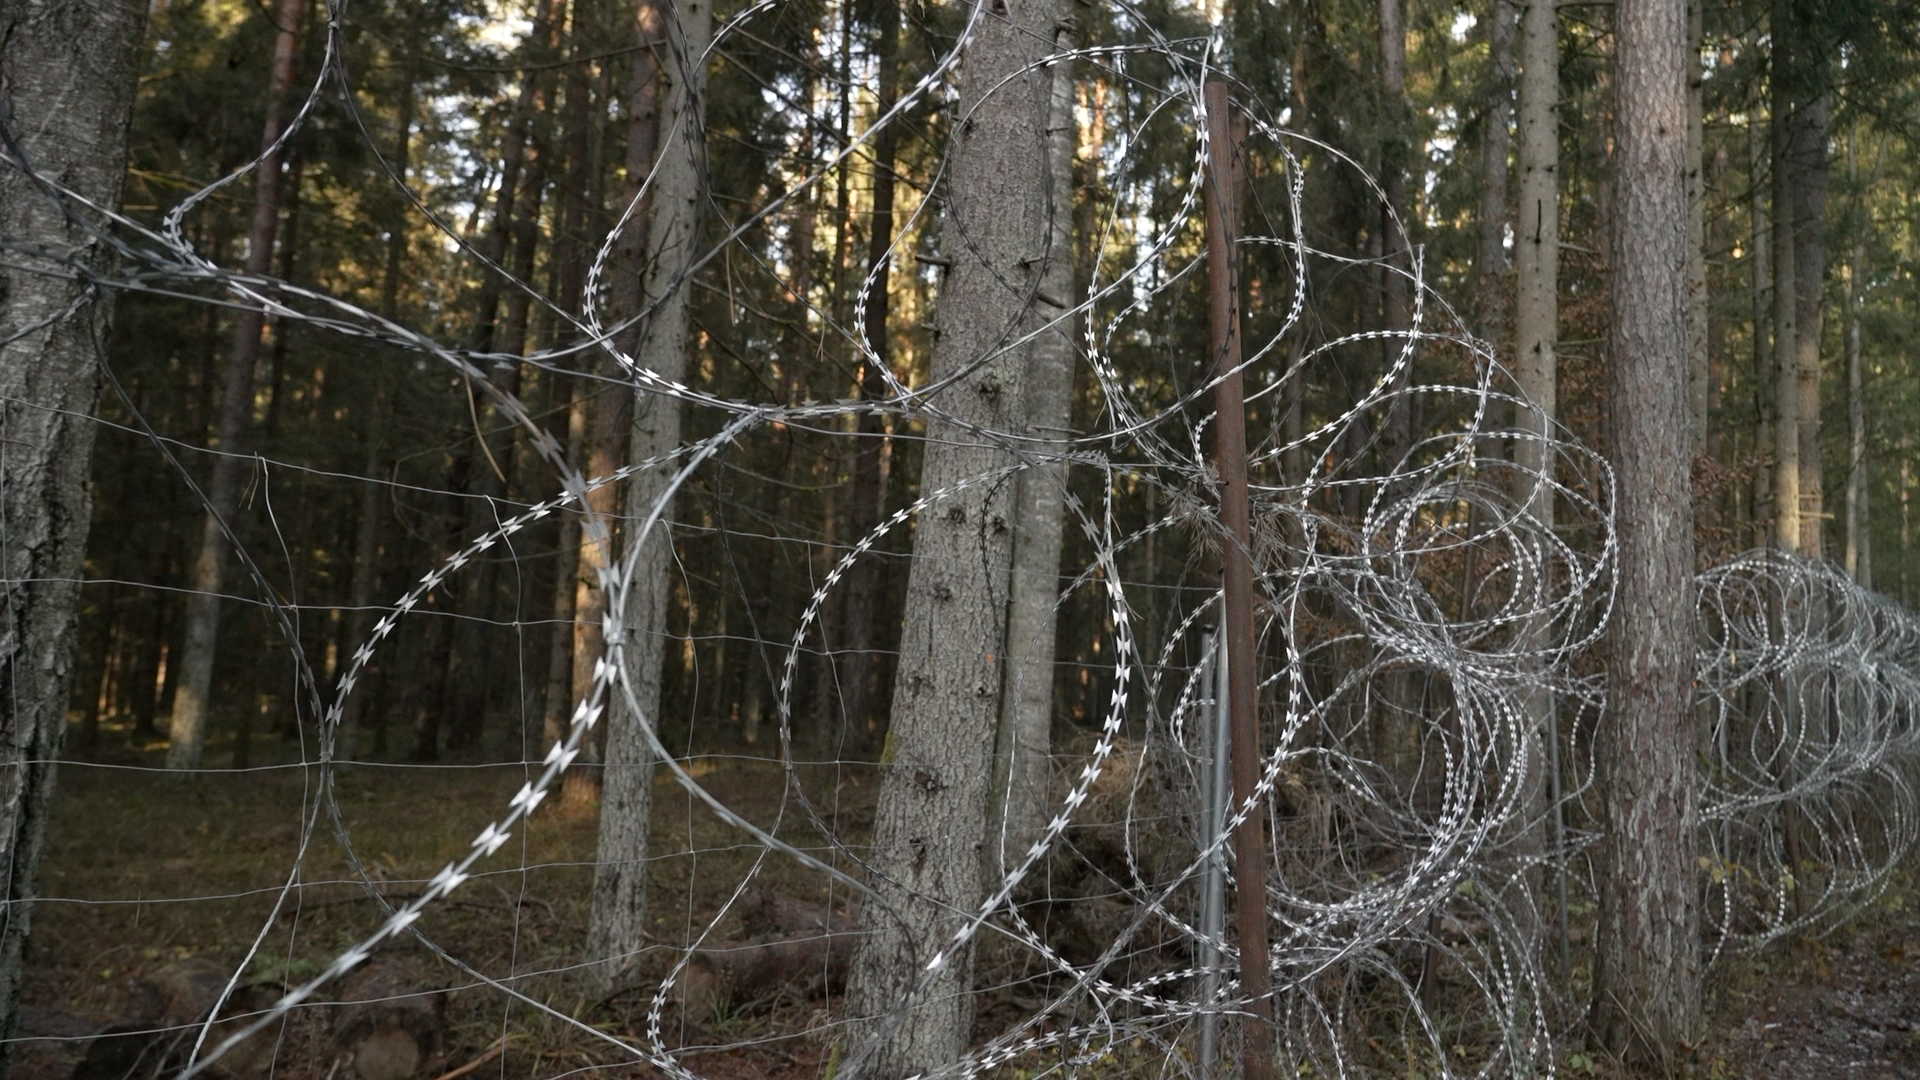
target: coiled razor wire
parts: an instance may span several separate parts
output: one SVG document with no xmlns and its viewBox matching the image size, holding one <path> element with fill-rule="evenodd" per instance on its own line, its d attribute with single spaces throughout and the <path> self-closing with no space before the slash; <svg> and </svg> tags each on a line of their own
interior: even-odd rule
<svg viewBox="0 0 1920 1080">
<path fill-rule="evenodd" d="M 1920 831 L 1913 780 L 1920 742 L 1920 621 L 1899 605 L 1854 583 L 1835 565 L 1774 551 L 1754 551 L 1701 575 L 1699 603 L 1701 639 L 1699 700 L 1706 866 L 1714 950 L 1757 948 L 1784 936 L 1828 929 L 1883 889 L 1894 866 L 1912 850 Z"/>
<path fill-rule="evenodd" d="M 1117 22 L 1138 40 L 1057 52 L 1040 62 L 1096 65 L 1135 101 L 1130 126 L 1094 157 L 1114 192 L 1097 217 L 1099 259 L 1085 299 L 1017 341 L 1084 324 L 1082 352 L 1099 390 L 1098 427 L 1065 443 L 1074 485 L 1066 510 L 1093 552 L 1060 597 L 1096 588 L 1107 613 L 1111 689 L 1097 736 L 1058 786 L 1057 812 L 950 941 L 925 943 L 934 968 L 971 949 L 993 949 L 1047 988 L 1045 1001 L 934 1075 L 970 1078 L 1009 1062 L 1040 1071 L 1091 1063 L 1124 1049 L 1162 1075 L 1194 1075 L 1193 1033 L 1201 1017 L 1245 1011 L 1237 982 L 1209 979 L 1197 959 L 1209 950 L 1237 969 L 1234 942 L 1208 936 L 1195 918 L 1206 868 L 1231 860 L 1226 838 L 1249 814 L 1265 815 L 1274 849 L 1258 876 L 1266 894 L 1278 1049 L 1286 1068 L 1349 1076 L 1391 1059 L 1452 1077 L 1554 1071 L 1558 1002 L 1542 962 L 1552 908 L 1545 883 L 1590 836 L 1565 818 L 1591 780 L 1578 748 L 1604 702 L 1596 665 L 1582 660 L 1603 632 L 1613 594 L 1612 475 L 1605 462 L 1541 414 L 1426 280 L 1419 251 L 1403 266 L 1328 250 L 1310 241 L 1304 210 L 1310 187 L 1340 173 L 1385 200 L 1364 169 L 1337 149 L 1287 130 L 1250 101 L 1250 152 L 1278 164 L 1286 197 L 1244 228 L 1243 249 L 1276 252 L 1290 270 L 1243 367 L 1251 402 L 1270 422 L 1251 433 L 1263 765 L 1256 798 L 1230 807 L 1224 830 L 1204 829 L 1202 716 L 1213 704 L 1200 644 L 1219 597 L 1186 591 L 1155 656 L 1141 652 L 1138 585 L 1123 579 L 1117 556 L 1169 529 L 1218 546 L 1214 472 L 1204 453 L 1213 383 L 1170 396 L 1140 389 L 1117 356 L 1154 332 L 1154 311 L 1204 272 L 1197 240 L 1206 149 L 1200 90 L 1215 61 L 1209 41 L 1167 39 L 1140 10 L 1116 3 Z M 551 310 L 578 335 L 570 345 L 517 358 L 564 376 L 568 357 L 607 355 L 632 387 L 717 416 L 714 434 L 609 476 L 586 478 L 521 402 L 483 376 L 496 356 L 468 353 L 337 296 L 216 265 L 193 249 L 181 222 L 234 174 L 182 201 L 156 231 L 38 180 L 123 261 L 98 287 L 181 296 L 211 285 L 282 320 L 439 360 L 521 427 L 557 477 L 560 493 L 474 538 L 390 606 L 324 696 L 283 612 L 281 623 L 319 724 L 317 800 L 302 829 L 301 853 L 322 813 L 386 919 L 222 1044 L 197 1048 L 188 1076 L 323 990 L 392 939 L 408 934 L 475 978 L 580 1030 L 626 1060 L 696 1077 L 664 1032 L 676 980 L 734 900 L 694 935 L 652 994 L 643 1039 L 622 1039 L 464 964 L 419 933 L 420 914 L 458 889 L 540 805 L 610 709 L 624 709 L 678 783 L 764 852 L 730 892 L 737 900 L 773 858 L 864 896 L 862 876 L 778 838 L 710 793 L 662 743 L 622 675 L 634 624 L 626 605 L 644 538 L 670 521 L 675 494 L 736 439 L 781 423 L 825 432 L 858 409 L 915 421 L 940 415 L 954 383 L 910 388 L 884 367 L 889 396 L 861 403 L 736 400 L 657 376 L 619 348 L 614 337 L 652 311 L 610 323 L 594 288 L 569 312 L 489 261 L 485 267 Z M 1920 623 L 1825 565 L 1762 551 L 1700 577 L 1703 829 L 1716 954 L 1829 924 L 1878 887 L 1916 839 L 1913 761 Z M 482 553 L 550 514 L 575 508 L 594 542 L 610 546 L 613 524 L 586 503 L 589 491 L 653 472 L 665 478 L 653 505 L 629 508 L 625 559 L 600 573 L 607 655 L 538 772 L 414 900 L 395 908 L 372 886 L 334 796 L 333 745 L 344 702 L 398 624 Z M 921 495 L 848 548 L 799 612 L 776 690 L 788 794 L 848 865 L 861 866 L 863 837 L 836 829 L 793 769 L 793 695 L 805 644 L 849 571 L 894 532 L 958 493 L 1049 461 L 1023 432 L 972 431 L 1015 452 L 1017 466 Z M 942 96 L 981 15 L 976 7 L 950 50 L 886 113 L 790 190 L 722 228 L 671 283 L 689 289 L 694 275 L 923 100 Z M 1070 958 L 1035 918 L 1051 882 L 1082 872 L 1087 846 L 1111 841 L 1119 862 L 1100 871 L 1101 950 Z M 1414 304 L 1408 329 L 1326 329 L 1315 305 L 1320 282 L 1351 271 L 1405 276 Z M 1132 149 L 1171 118 L 1192 144 L 1176 207 L 1147 229 L 1146 195 L 1126 181 Z M 332 99 L 360 124 L 342 29 L 345 2 L 329 3 L 326 64 L 282 141 Z M 1355 388 L 1345 409 L 1289 439 L 1279 418 L 1310 372 L 1339 371 Z M 1118 526 L 1115 504 L 1144 485 L 1171 511 L 1137 531 Z M 1403 448 L 1382 436 L 1396 408 L 1422 416 L 1422 435 Z M 717 29 L 714 50 L 778 5 L 768 0 Z M 599 283 L 637 197 L 597 253 L 588 280 Z M 86 272 L 49 254 L 9 248 L 47 273 Z M 850 349 L 866 349 L 858 329 L 815 311 Z M 407 190 L 446 242 L 479 255 Z M 1169 74 L 1157 85 L 1138 74 L 1147 55 Z M 700 142 L 697 128 L 679 126 L 661 143 Z M 1544 499 L 1557 507 L 1552 528 L 1529 512 Z M 7 166 L 32 170 L 9 141 Z M 884 1038 L 887 1022 L 848 1030 Z"/>
</svg>

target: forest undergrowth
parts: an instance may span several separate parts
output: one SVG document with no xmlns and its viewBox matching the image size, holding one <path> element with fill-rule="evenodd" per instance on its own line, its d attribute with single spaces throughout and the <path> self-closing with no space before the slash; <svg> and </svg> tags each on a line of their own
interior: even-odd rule
<svg viewBox="0 0 1920 1080">
<path fill-rule="evenodd" d="M 292 763 L 184 778 L 145 768 L 148 750 L 64 766 L 45 865 L 46 897 L 38 912 L 17 1076 L 35 1080 L 104 1076 L 89 1061 L 90 1037 L 130 1017 L 138 996 L 179 971 L 244 972 L 235 1001 L 269 1001 L 374 927 L 381 917 L 322 816 L 300 858 L 301 822 L 311 811 L 316 773 Z M 721 907 L 760 852 L 663 777 L 656 779 L 652 951 L 626 989 L 596 1001 L 578 976 L 590 892 L 596 814 L 560 805 L 531 818 L 514 865 L 480 875 L 478 886 L 421 919 L 421 934 L 475 969 L 508 982 L 527 999 L 513 1002 L 410 941 L 396 943 L 379 962 L 395 979 L 444 1003 L 447 1037 L 421 1075 L 434 1078 L 478 1062 L 468 1075 L 533 1078 L 587 1069 L 612 1075 L 651 1074 L 564 1017 L 627 1040 L 645 1041 L 654 994 L 670 963 Z M 1709 987 L 1709 1035 L 1694 1052 L 1691 1075 L 1709 1079 L 1920 1076 L 1920 871 L 1904 866 L 1883 893 L 1831 933 L 1720 959 Z M 525 782 L 525 767 L 511 764 L 454 766 L 348 765 L 336 773 L 340 806 L 366 875 L 385 897 L 403 901 L 464 846 L 471 821 Z M 661 1038 L 704 1076 L 785 1079 L 830 1074 L 836 999 L 776 992 L 704 1013 L 669 993 L 660 1012 Z M 804 849 L 820 842 L 799 815 L 780 815 L 783 772 L 777 761 L 713 752 L 688 759 L 688 769 L 735 810 Z M 286 1080 L 324 1080 L 340 1068 L 328 1003 L 297 1011 L 278 1031 L 271 1075 Z M 976 1014 L 975 1039 L 988 1039 L 1050 994 L 1042 979 L 1006 968 L 989 941 L 979 954 L 976 982 L 992 984 Z M 808 775 L 809 788 L 836 790 L 835 823 L 846 837 L 865 835 L 875 799 L 874 765 L 838 762 L 832 785 Z M 1413 1056 L 1394 1064 L 1394 1018 L 1363 1005 L 1354 1012 L 1377 1056 L 1356 1075 L 1426 1077 L 1430 1067 Z M 1561 1076 L 1631 1077 L 1572 1039 L 1557 1062 Z M 1154 1071 L 1150 1048 L 1121 1045 L 1083 1074 L 1123 1076 Z M 1070 952 L 1097 933 L 1100 899 L 1081 899 L 1058 940 Z M 770 861 L 760 870 L 760 888 L 804 894 L 817 879 Z M 1448 1015 L 1443 983 L 1433 1015 L 1471 1038 L 1471 1018 Z M 1080 836 L 1080 857 L 1097 863 L 1099 837 Z M 807 894 L 798 898 L 843 910 L 846 898 Z M 282 886 L 297 863 L 300 878 L 281 903 Z M 720 932 L 743 933 L 738 914 Z"/>
</svg>

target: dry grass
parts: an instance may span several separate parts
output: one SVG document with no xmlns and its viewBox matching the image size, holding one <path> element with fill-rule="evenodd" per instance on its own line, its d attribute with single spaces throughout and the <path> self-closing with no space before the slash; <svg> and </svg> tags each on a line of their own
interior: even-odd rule
<svg viewBox="0 0 1920 1080">
<path fill-rule="evenodd" d="M 199 957 L 238 969 L 279 901 L 281 908 L 246 968 L 247 980 L 274 988 L 311 976 L 338 951 L 375 927 L 381 912 L 353 871 L 324 814 L 314 817 L 317 773 L 296 768 L 181 778 L 156 772 L 75 764 L 63 767 L 43 868 L 25 1004 L 100 1026 L 123 1020 L 131 981 L 181 958 Z M 577 974 L 594 859 L 596 814 L 547 805 L 466 887 L 420 920 L 423 935 L 480 973 L 615 1037 L 642 1040 L 652 986 L 606 1001 L 591 1000 Z M 349 767 L 338 774 L 337 796 L 349 836 L 369 877 L 389 898 L 409 896 L 467 845 L 527 778 L 515 765 L 456 768 Z M 441 1066 L 468 1061 L 504 1035 L 509 1049 L 482 1076 L 544 1076 L 621 1061 L 625 1056 L 602 1039 L 484 984 L 413 941 L 383 950 L 388 962 L 402 964 L 422 989 L 449 988 L 451 1043 Z M 704 926 L 760 853 L 755 842 L 697 805 L 664 773 L 656 781 L 650 902 L 657 946 L 677 945 Z M 766 1040 L 726 1056 L 696 1052 L 692 1064 L 707 1075 L 817 1075 L 825 1047 L 805 1030 L 818 1024 L 818 1003 L 790 1002 L 720 1021 L 724 1032 L 688 1025 L 669 1008 L 665 1033 L 669 1046 Z M 818 847 L 821 839 L 790 806 L 781 814 L 784 775 L 776 762 L 696 758 L 690 768 L 729 806 L 796 845 Z M 824 783 L 835 804 L 841 833 L 859 835 L 871 820 L 870 766 L 845 766 L 832 777 L 808 777 L 812 794 Z M 333 1063 L 325 1039 L 297 1024 L 288 1033 L 277 1074 L 295 1080 L 324 1077 Z M 803 896 L 817 891 L 817 879 L 777 857 L 766 860 L 760 882 Z M 664 976 L 670 950 L 661 946 L 642 959 L 642 975 Z M 302 824 L 315 822 L 305 858 L 298 856 Z"/>
</svg>

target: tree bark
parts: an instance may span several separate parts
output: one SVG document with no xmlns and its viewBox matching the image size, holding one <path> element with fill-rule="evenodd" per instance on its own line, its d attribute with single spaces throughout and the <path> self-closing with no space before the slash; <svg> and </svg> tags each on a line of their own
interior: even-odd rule
<svg viewBox="0 0 1920 1080">
<path fill-rule="evenodd" d="M 1700 45 L 1704 32 L 1704 0 L 1687 0 L 1687 51 L 1686 55 L 1687 117 L 1686 170 L 1688 205 L 1688 240 L 1686 274 L 1689 326 L 1689 370 L 1688 393 L 1692 445 L 1696 454 L 1704 452 L 1708 444 L 1710 388 L 1710 360 L 1708 337 L 1709 303 L 1706 252 L 1706 206 L 1704 145 L 1704 81 L 1700 60 Z"/>
<path fill-rule="evenodd" d="M 1481 194 L 1478 215 L 1479 244 L 1476 265 L 1480 333 L 1490 341 L 1505 341 L 1511 309 L 1507 279 L 1507 237 L 1514 224 L 1510 206 L 1509 160 L 1512 149 L 1513 100 L 1517 81 L 1513 41 L 1516 16 L 1514 0 L 1493 0 L 1488 27 L 1489 60 L 1492 73 L 1483 125 Z"/>
<path fill-rule="evenodd" d="M 1055 656 L 1062 535 L 1068 469 L 1065 457 L 1071 420 L 1076 351 L 1072 336 L 1078 321 L 1065 308 L 1076 300 L 1073 234 L 1073 164 L 1076 148 L 1073 63 L 1065 61 L 1053 65 L 1048 140 L 1048 235 L 1040 273 L 1039 316 L 1056 321 L 1029 345 L 1026 396 L 1027 418 L 1025 451 L 1039 460 L 1017 476 L 1003 702 L 996 739 L 987 870 L 994 875 L 1014 868 L 1044 829 L 1048 816 Z M 1055 35 L 1055 52 L 1073 48 L 1072 28 L 1063 24 Z"/>
<path fill-rule="evenodd" d="M 168 769 L 197 769 L 202 762 L 209 718 L 211 688 L 221 613 L 219 595 L 223 587 L 229 544 L 226 532 L 237 510 L 243 472 L 248 463 L 243 456 L 246 431 L 252 418 L 255 369 L 266 317 L 263 308 L 247 307 L 237 317 L 225 375 L 215 461 L 208 487 L 200 550 L 194 568 L 181 657 L 181 676 L 171 715 Z M 292 83 L 300 29 L 305 17 L 305 0 L 280 0 L 261 145 L 263 158 L 256 170 L 255 200 L 244 271 L 255 278 L 268 272 L 278 226 L 282 186 L 282 153 L 274 148 L 284 129 L 287 96 Z"/>
<path fill-rule="evenodd" d="M 347 641 L 356 647 L 368 641 L 376 619 L 373 607 L 378 586 L 386 500 L 380 476 L 391 412 L 389 384 L 376 374 L 363 432 L 364 450 L 362 487 L 359 501 L 350 589 Z M 408 252 L 408 206 L 398 199 L 390 220 L 379 313 L 388 320 L 398 320 L 403 270 Z M 402 184 L 409 174 L 416 70 L 410 65 L 404 69 L 391 167 Z M 343 702 L 336 736 L 335 757 L 350 760 L 358 749 L 359 731 L 369 693 L 363 677 L 360 688 Z"/>
<path fill-rule="evenodd" d="M 1557 410 L 1557 284 L 1559 253 L 1558 131 L 1559 51 L 1557 0 L 1528 0 L 1523 9 L 1518 133 L 1520 180 L 1515 250 L 1517 289 L 1515 312 L 1515 375 L 1521 391 L 1540 411 L 1534 415 L 1522 410 L 1522 424 L 1534 438 L 1521 438 L 1514 447 L 1514 460 L 1524 474 L 1539 474 L 1550 467 L 1550 460 L 1538 438 L 1548 433 L 1532 426 L 1534 416 L 1552 418 Z M 1529 497 L 1531 511 L 1545 526 L 1552 526 L 1554 509 L 1551 498 Z"/>
<path fill-rule="evenodd" d="M 605 656 L 603 578 L 610 571 L 613 539 L 610 528 L 621 495 L 618 485 L 608 484 L 589 494 L 586 514 L 578 530 L 571 677 L 573 701 L 583 700 L 591 690 L 594 668 Z M 643 0 L 636 12 L 636 44 L 629 93 L 623 208 L 642 198 L 642 186 L 654 168 L 660 132 L 660 57 L 667 44 L 660 0 Z M 616 347 L 631 357 L 637 349 L 640 329 L 632 323 L 642 308 L 651 234 L 650 206 L 636 206 L 614 245 L 608 310 L 616 325 L 627 324 L 614 337 Z M 610 385 L 596 385 L 587 401 L 586 472 L 589 477 L 608 477 L 620 467 L 631 439 L 632 395 Z M 597 803 L 601 796 L 601 745 L 591 738 L 582 745 L 580 759 L 563 779 L 563 803 L 577 807 Z M 623 370 L 608 358 L 598 365 L 611 378 L 620 378 Z"/>
<path fill-rule="evenodd" d="M 652 467 L 635 473 L 625 494 L 631 567 L 618 655 L 619 682 L 609 703 L 596 864 L 587 939 L 588 956 L 603 962 L 592 971 L 603 989 L 611 989 L 638 958 L 646 930 L 645 887 L 654 757 L 644 729 L 658 724 L 672 548 L 670 504 L 663 505 L 672 471 Z M 674 384 L 685 381 L 692 265 L 698 257 L 705 167 L 703 59 L 711 33 L 712 6 L 704 0 L 681 0 L 669 9 L 662 75 L 666 92 L 659 118 L 659 144 L 644 296 L 655 306 L 633 355 L 639 366 Z M 650 387 L 641 387 L 634 398 L 629 453 L 635 464 L 668 452 L 681 443 L 681 401 Z M 645 519 L 658 510 L 658 520 L 643 534 Z"/>
<path fill-rule="evenodd" d="M 867 355 L 863 358 L 858 391 L 862 401 L 879 400 L 889 393 L 885 374 L 892 356 L 889 337 L 891 248 L 894 242 L 895 165 L 899 122 L 885 124 L 873 140 L 873 197 L 862 330 Z M 881 726 L 873 707 L 874 655 L 881 629 L 876 611 L 883 561 L 871 553 L 849 568 L 844 604 L 845 671 L 842 702 L 844 715 L 857 741 Z M 850 490 L 848 535 L 856 544 L 878 526 L 885 503 L 882 457 L 886 436 L 881 416 L 863 411 L 858 417 Z M 880 0 L 875 48 L 878 54 L 876 116 L 884 116 L 898 101 L 899 0 Z"/>
<path fill-rule="evenodd" d="M 91 510 L 89 471 L 96 429 L 92 418 L 101 383 L 96 343 L 106 336 L 111 293 L 95 293 L 83 276 L 108 270 L 111 251 L 87 230 L 83 210 L 72 215 L 23 170 L 30 168 L 104 207 L 119 206 L 125 168 L 128 120 L 137 81 L 147 4 L 142 0 L 83 4 L 28 0 L 0 0 L 0 122 L 9 138 L 0 155 L 0 238 L 12 252 L 0 270 L 0 514 L 0 732 L 0 971 L 0 1077 L 9 1070 L 39 865 L 65 727 L 80 579 Z"/>
<path fill-rule="evenodd" d="M 1756 115 L 1750 112 L 1747 121 L 1749 176 L 1750 249 L 1748 270 L 1753 374 L 1753 402 L 1760 421 L 1754 434 L 1756 456 L 1771 454 L 1774 448 L 1772 421 L 1765 405 L 1766 374 L 1771 361 L 1771 323 L 1767 292 L 1772 275 L 1770 258 L 1771 230 L 1767 201 L 1760 188 L 1770 157 L 1770 139 Z M 1763 545 L 1769 542 L 1772 534 L 1764 527 L 1769 496 L 1769 470 L 1757 466 L 1753 471 L 1751 490 L 1752 544 Z"/>
<path fill-rule="evenodd" d="M 1545 443 L 1557 414 L 1557 365 L 1559 226 L 1559 137 L 1557 112 L 1559 85 L 1559 30 L 1555 0 L 1528 0 L 1522 12 L 1521 70 L 1519 92 L 1519 165 L 1521 172 L 1515 240 L 1517 290 L 1513 363 L 1518 390 L 1534 407 L 1516 409 L 1516 428 L 1521 434 L 1512 447 L 1517 479 L 1524 489 L 1514 492 L 1544 531 L 1552 531 L 1556 511 L 1553 487 L 1554 457 Z M 1541 748 L 1527 781 L 1529 817 L 1539 822 L 1521 845 L 1533 853 L 1549 851 L 1551 838 L 1543 834 L 1561 811 L 1547 802 L 1554 787 L 1547 768 L 1559 738 L 1554 694 L 1535 686 L 1523 699 L 1530 733 Z M 1530 947 L 1537 952 L 1541 936 L 1538 920 L 1523 912 Z M 1530 638 L 1545 632 L 1544 626 L 1527 630 Z"/>
<path fill-rule="evenodd" d="M 1771 98 L 1771 183 L 1773 298 L 1773 357 L 1775 372 L 1774 451 L 1774 540 L 1784 551 L 1799 551 L 1801 542 L 1800 392 L 1798 379 L 1795 228 L 1791 142 L 1794 77 L 1790 50 L 1780 45 L 1792 26 L 1790 0 L 1774 0 L 1772 7 Z"/>
<path fill-rule="evenodd" d="M 1605 831 L 1595 866 L 1601 913 L 1596 942 L 1592 1028 L 1601 1046 L 1628 1062 L 1672 1069 L 1701 1028 L 1698 890 L 1696 884 L 1697 786 L 1691 701 L 1693 637 L 1693 545 L 1688 403 L 1688 354 L 1685 0 L 1621 0 L 1615 15 L 1616 200 L 1612 249 L 1610 404 L 1617 478 L 1618 598 L 1608 658 L 1609 714 L 1595 733 Z"/>
<path fill-rule="evenodd" d="M 1830 109 L 1824 88 L 1814 87 L 1809 98 L 1797 108 L 1792 125 L 1790 154 L 1793 197 L 1791 212 L 1794 241 L 1794 364 L 1798 395 L 1801 552 L 1817 559 L 1824 554 L 1825 509 L 1821 445 L 1821 359 L 1827 254 L 1825 220 L 1827 208 L 1830 165 L 1827 145 Z M 1816 53 L 1806 65 L 1811 73 L 1820 73 L 1824 67 Z"/>
<path fill-rule="evenodd" d="M 1406 32 L 1402 0 L 1377 0 L 1386 135 L 1383 142 L 1380 181 L 1384 199 L 1380 209 L 1381 265 L 1381 315 L 1387 335 L 1383 340 L 1383 360 L 1390 365 L 1398 360 L 1407 345 L 1404 335 L 1411 327 L 1410 282 L 1406 274 L 1411 268 L 1410 242 L 1405 230 L 1408 212 L 1407 180 L 1410 109 L 1405 90 Z M 1394 380 L 1381 434 L 1387 469 L 1393 468 L 1412 445 L 1412 421 L 1410 403 L 1402 390 L 1410 383 L 1411 371 L 1407 369 Z"/>
<path fill-rule="evenodd" d="M 1848 574 L 1864 588 L 1872 588 L 1867 437 L 1862 346 L 1862 276 L 1866 259 L 1864 238 L 1856 225 L 1855 241 L 1846 268 L 1846 322 L 1845 331 L 1848 389 L 1849 452 L 1846 494 L 1846 534 L 1845 567 Z M 1850 183 L 1855 180 L 1853 137 L 1849 136 L 1847 163 Z"/>
<path fill-rule="evenodd" d="M 923 513 L 917 526 L 869 876 L 873 891 L 860 922 L 869 935 L 856 954 L 846 1002 L 856 1024 L 844 1064 L 848 1076 L 895 1080 L 957 1059 L 965 1049 L 971 1019 L 971 949 L 951 947 L 954 934 L 982 898 L 980 879 L 989 778 L 1001 691 L 1014 510 L 1012 484 L 982 484 L 951 495 Z M 1026 427 L 1024 351 L 1011 347 L 1035 323 L 1049 234 L 1048 153 L 1052 73 L 1034 64 L 1050 50 L 1063 10 L 1058 0 L 1006 0 L 990 13 L 976 9 L 966 41 L 942 228 L 952 260 L 937 306 L 938 328 L 929 373 L 938 414 L 929 420 L 920 490 L 929 494 L 1013 464 L 1013 453 L 975 430 L 1014 432 Z"/>
</svg>

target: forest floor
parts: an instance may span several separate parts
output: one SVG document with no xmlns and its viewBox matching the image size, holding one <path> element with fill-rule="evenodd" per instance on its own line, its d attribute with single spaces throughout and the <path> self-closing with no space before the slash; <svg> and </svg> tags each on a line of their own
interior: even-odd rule
<svg viewBox="0 0 1920 1080">
<path fill-rule="evenodd" d="M 179 779 L 130 760 L 62 767 L 35 918 L 16 1076 L 34 1080 L 87 1080 L 88 1036 L 129 1019 L 155 972 L 194 961 L 233 971 L 259 938 L 246 978 L 273 993 L 318 971 L 331 955 L 375 926 L 381 915 L 320 818 L 304 861 L 297 858 L 302 820 L 313 813 L 312 776 L 295 768 Z M 381 959 L 415 987 L 446 990 L 445 1041 L 419 1076 L 434 1077 L 504 1046 L 475 1076 L 546 1077 L 601 1065 L 622 1056 L 601 1035 L 644 1041 L 665 959 L 721 905 L 759 852 L 663 777 L 656 789 L 655 854 L 672 873 L 650 875 L 657 947 L 642 962 L 647 990 L 604 1001 L 589 1000 L 574 973 L 592 875 L 595 817 L 591 810 L 547 807 L 451 901 L 434 906 L 419 927 L 474 970 L 510 980 L 526 997 L 517 1003 L 410 942 L 384 948 Z M 1694 1059 L 1698 1077 L 1797 1080 L 1920 1078 L 1920 873 L 1910 869 L 1857 919 L 1828 936 L 1722 962 L 1714 976 L 1709 1036 Z M 517 766 L 343 769 L 337 783 L 342 811 L 368 877 L 393 901 L 408 897 L 467 844 L 527 778 Z M 662 1011 L 664 1043 L 684 1049 L 689 1068 L 717 1080 L 800 1080 L 825 1073 L 834 1035 L 820 1001 L 784 1000 L 692 1021 L 670 1004 Z M 785 799 L 783 770 L 765 759 L 713 757 L 691 761 L 692 770 L 729 805 L 795 844 L 824 851 L 820 838 Z M 301 1013 L 282 1030 L 275 1080 L 327 1080 L 339 1071 L 326 1008 Z M 808 779 L 809 795 L 829 792 L 835 830 L 858 835 L 870 827 L 876 783 L 869 765 Z M 1005 992 L 980 1009 L 981 1035 L 1025 1011 L 1031 1003 Z M 1617 1075 L 1581 1055 L 1562 1075 Z M 296 861 L 301 880 L 281 897 Z M 805 885 L 774 879 L 776 887 L 796 893 Z M 829 905 L 845 897 L 802 896 Z"/>
<path fill-rule="evenodd" d="M 1920 1077 L 1920 874 L 1909 865 L 1868 909 L 1833 933 L 1726 963 L 1714 1004 L 1711 1035 L 1700 1056 L 1704 1076 L 1761 1080 L 1909 1080 Z"/>
</svg>

